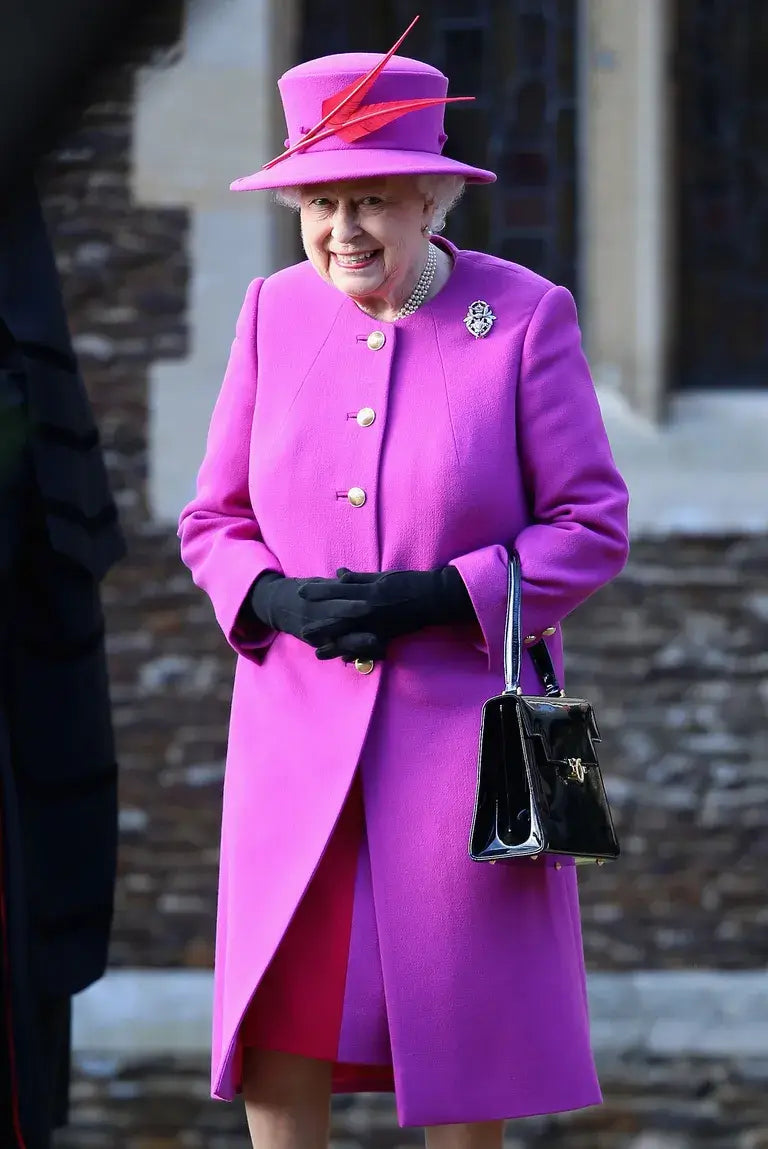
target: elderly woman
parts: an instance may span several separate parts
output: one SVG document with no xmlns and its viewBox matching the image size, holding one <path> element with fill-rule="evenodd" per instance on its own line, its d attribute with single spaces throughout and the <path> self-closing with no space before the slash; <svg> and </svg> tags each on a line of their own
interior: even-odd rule
<svg viewBox="0 0 768 1149">
<path fill-rule="evenodd" d="M 627 557 L 626 490 L 612 460 L 569 293 L 520 266 L 455 246 L 432 235 L 465 182 L 489 183 L 494 175 L 442 156 L 445 76 L 393 51 L 384 56 L 341 54 L 298 65 L 279 81 L 289 132 L 286 152 L 233 189 L 272 188 L 298 208 L 306 261 L 251 284 L 245 297 L 197 488 L 180 522 L 183 559 L 211 600 L 220 626 L 238 654 L 224 795 L 214 1006 L 213 1093 L 226 1100 L 243 1090 L 252 1140 L 261 1149 L 315 1149 L 327 1143 L 331 1092 L 394 1090 L 400 1124 L 426 1126 L 430 1149 L 499 1149 L 505 1119 L 594 1105 L 600 1098 L 590 1047 L 575 868 L 549 857 L 486 868 L 471 861 L 467 851 L 482 703 L 501 690 L 508 548 L 514 545 L 523 563 L 523 621 L 529 642 L 544 636 L 561 668 L 561 622 L 579 603 L 620 571 Z M 527 664 L 523 687 L 541 694 L 532 663 Z"/>
</svg>

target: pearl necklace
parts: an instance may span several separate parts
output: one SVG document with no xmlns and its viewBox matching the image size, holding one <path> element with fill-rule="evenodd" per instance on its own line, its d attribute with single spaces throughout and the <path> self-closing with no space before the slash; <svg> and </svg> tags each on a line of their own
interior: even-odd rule
<svg viewBox="0 0 768 1149">
<path fill-rule="evenodd" d="M 399 319 L 411 315 L 422 306 L 426 299 L 433 282 L 437 267 L 437 253 L 436 246 L 430 242 L 428 246 L 427 259 L 421 274 L 411 294 L 396 314 L 395 318 Z"/>
</svg>

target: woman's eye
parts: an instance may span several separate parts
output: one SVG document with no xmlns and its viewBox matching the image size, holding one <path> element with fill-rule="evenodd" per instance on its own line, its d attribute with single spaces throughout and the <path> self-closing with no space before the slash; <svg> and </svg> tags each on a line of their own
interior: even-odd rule
<svg viewBox="0 0 768 1149">
<path fill-rule="evenodd" d="M 324 209 L 329 206 L 330 202 L 327 198 L 319 197 L 311 201 L 311 205 L 317 208 Z"/>
<path fill-rule="evenodd" d="M 363 206 L 378 206 L 383 202 L 381 198 L 375 195 L 365 197 L 361 202 Z"/>
</svg>

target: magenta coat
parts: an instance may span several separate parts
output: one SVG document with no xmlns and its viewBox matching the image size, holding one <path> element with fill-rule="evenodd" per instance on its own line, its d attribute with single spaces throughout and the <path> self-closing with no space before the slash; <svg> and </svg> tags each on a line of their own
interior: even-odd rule
<svg viewBox="0 0 768 1149">
<path fill-rule="evenodd" d="M 363 781 L 373 890 L 399 1118 L 407 1126 L 488 1120 L 586 1106 L 600 1099 L 590 1048 L 575 866 L 542 859 L 492 867 L 471 862 L 467 854 L 482 703 L 501 689 L 507 543 L 517 545 L 524 575 L 524 630 L 531 635 L 556 627 L 549 646 L 561 663 L 560 621 L 623 568 L 627 553 L 627 494 L 609 449 L 570 294 L 518 265 L 449 246 L 456 259 L 454 273 L 438 295 L 409 318 L 376 323 L 303 263 L 251 284 L 246 295 L 194 499 L 181 516 L 182 555 L 238 654 L 224 793 L 214 1002 L 213 1093 L 230 1100 L 239 1086 L 237 1028 L 319 861 L 358 767 Z M 430 568 L 450 562 L 459 569 L 476 609 L 478 625 L 427 630 L 391 645 L 388 658 L 367 674 L 337 660 L 319 663 L 312 648 L 291 636 L 266 632 L 247 640 L 235 630 L 236 616 L 254 579 L 267 568 L 293 576 L 333 576 L 340 565 L 362 571 Z M 487 300 L 497 318 L 487 337 L 474 339 L 462 321 L 475 300 Z M 527 661 L 523 685 L 533 693 L 539 686 Z M 368 427 L 355 420 L 363 406 L 376 412 Z M 346 497 L 353 486 L 366 492 L 360 507 Z"/>
</svg>

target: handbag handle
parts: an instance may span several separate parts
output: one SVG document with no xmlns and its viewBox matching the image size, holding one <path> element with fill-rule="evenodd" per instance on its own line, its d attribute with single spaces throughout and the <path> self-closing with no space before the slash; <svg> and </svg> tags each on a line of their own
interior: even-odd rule
<svg viewBox="0 0 768 1149">
<path fill-rule="evenodd" d="M 522 639 L 522 574 L 519 556 L 516 550 L 510 548 L 508 568 L 508 589 L 505 622 L 504 649 L 504 672 L 505 684 L 504 693 L 521 694 L 520 677 L 521 673 L 523 644 Z M 544 687 L 545 694 L 549 697 L 562 696 L 564 692 L 560 687 L 550 653 L 544 641 L 540 639 L 537 643 L 528 648 L 533 662 Z"/>
</svg>

